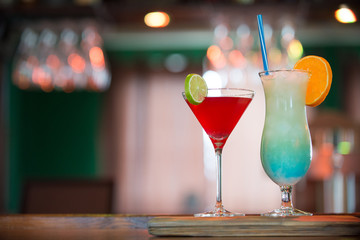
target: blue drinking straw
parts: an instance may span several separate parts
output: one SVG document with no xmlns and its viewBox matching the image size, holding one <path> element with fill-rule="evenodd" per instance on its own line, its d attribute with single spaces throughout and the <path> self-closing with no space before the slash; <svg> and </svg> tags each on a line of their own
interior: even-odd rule
<svg viewBox="0 0 360 240">
<path fill-rule="evenodd" d="M 264 36 L 263 23 L 262 16 L 260 13 L 258 16 L 257 14 L 258 28 L 260 41 L 262 57 L 263 61 L 263 65 L 264 69 L 266 72 L 265 74 L 267 75 L 268 67 L 268 63 L 266 49 L 265 41 Z"/>
</svg>

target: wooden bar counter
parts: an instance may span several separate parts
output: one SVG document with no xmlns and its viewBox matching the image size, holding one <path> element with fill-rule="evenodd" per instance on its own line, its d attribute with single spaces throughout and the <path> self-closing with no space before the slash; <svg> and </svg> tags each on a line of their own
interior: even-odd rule
<svg viewBox="0 0 360 240">
<path fill-rule="evenodd" d="M 49 214 L 43 215 L 27 214 L 19 215 L 0 215 L 0 240 L 29 239 L 49 239 L 53 240 L 62 239 L 66 240 L 81 239 L 130 239 L 172 239 L 177 240 L 186 238 L 199 239 L 219 239 L 254 239 L 258 240 L 267 239 L 296 239 L 317 240 L 328 239 L 345 240 L 360 239 L 360 215 L 317 215 L 305 218 L 271 218 L 254 215 L 244 217 L 230 218 L 195 218 L 191 216 L 156 216 L 134 215 L 91 215 L 77 214 L 59 215 Z"/>
</svg>

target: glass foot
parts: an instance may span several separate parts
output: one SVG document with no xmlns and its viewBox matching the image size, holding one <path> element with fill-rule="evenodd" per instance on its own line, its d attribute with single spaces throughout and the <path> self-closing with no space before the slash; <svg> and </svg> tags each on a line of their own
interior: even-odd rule
<svg viewBox="0 0 360 240">
<path fill-rule="evenodd" d="M 295 216 L 311 216 L 314 214 L 306 212 L 293 208 L 279 208 L 281 209 L 276 209 L 270 212 L 261 214 L 261 216 L 278 217 Z"/>
<path fill-rule="evenodd" d="M 208 211 L 208 212 L 194 214 L 195 217 L 230 217 L 241 216 L 245 216 L 245 214 L 241 213 L 233 213 L 228 211 L 221 206 L 222 207 L 214 207 L 216 208 L 212 211 Z"/>
</svg>

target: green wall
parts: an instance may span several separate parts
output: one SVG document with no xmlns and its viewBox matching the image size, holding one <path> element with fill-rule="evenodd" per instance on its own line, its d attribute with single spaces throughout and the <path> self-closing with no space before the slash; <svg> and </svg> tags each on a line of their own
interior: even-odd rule
<svg viewBox="0 0 360 240">
<path fill-rule="evenodd" d="M 10 129 L 9 133 L 8 192 L 7 210 L 12 213 L 19 212 L 22 202 L 22 191 L 28 179 L 54 179 L 95 178 L 98 174 L 98 130 L 101 113 L 102 94 L 91 92 L 75 92 L 71 93 L 57 92 L 46 93 L 39 91 L 22 91 L 10 83 L 9 120 Z"/>
</svg>

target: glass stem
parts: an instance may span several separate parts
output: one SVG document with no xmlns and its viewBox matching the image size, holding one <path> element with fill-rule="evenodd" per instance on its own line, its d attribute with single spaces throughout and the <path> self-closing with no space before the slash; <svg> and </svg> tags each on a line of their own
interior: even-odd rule
<svg viewBox="0 0 360 240">
<path fill-rule="evenodd" d="M 216 207 L 218 208 L 222 207 L 222 148 L 221 150 L 220 148 L 215 150 L 216 155 L 216 159 L 217 177 L 217 188 L 216 203 Z"/>
<path fill-rule="evenodd" d="M 281 194 L 281 208 L 293 208 L 292 199 L 292 186 L 286 185 L 282 186 L 280 186 Z"/>
</svg>

